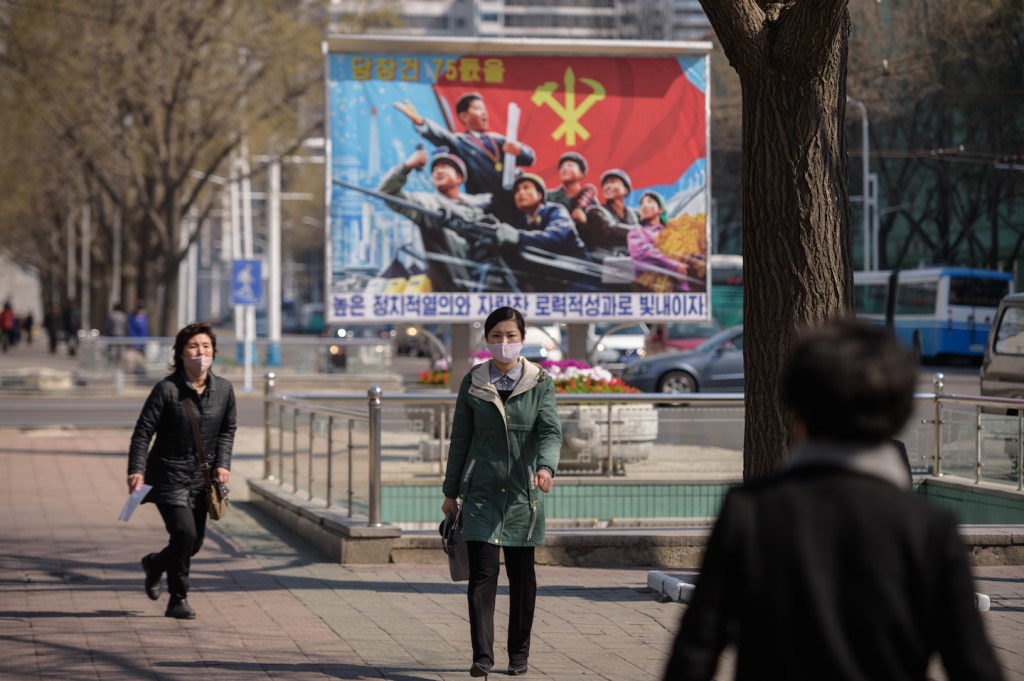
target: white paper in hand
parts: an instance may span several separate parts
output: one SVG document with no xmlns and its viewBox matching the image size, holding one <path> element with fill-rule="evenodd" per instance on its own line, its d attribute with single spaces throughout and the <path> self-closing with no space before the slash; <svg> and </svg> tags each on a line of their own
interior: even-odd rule
<svg viewBox="0 0 1024 681">
<path fill-rule="evenodd" d="M 143 483 L 139 489 L 131 493 L 125 503 L 117 520 L 125 522 L 129 521 L 134 511 L 152 488 L 152 486 Z"/>
</svg>

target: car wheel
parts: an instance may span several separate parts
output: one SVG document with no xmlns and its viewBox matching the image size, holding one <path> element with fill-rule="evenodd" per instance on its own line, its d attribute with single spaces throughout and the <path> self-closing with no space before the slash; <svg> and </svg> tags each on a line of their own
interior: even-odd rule
<svg viewBox="0 0 1024 681">
<path fill-rule="evenodd" d="M 686 372 L 682 371 L 671 371 L 662 377 L 659 382 L 659 392 L 668 394 L 685 393 L 692 393 L 698 391 L 697 384 L 693 376 Z"/>
</svg>

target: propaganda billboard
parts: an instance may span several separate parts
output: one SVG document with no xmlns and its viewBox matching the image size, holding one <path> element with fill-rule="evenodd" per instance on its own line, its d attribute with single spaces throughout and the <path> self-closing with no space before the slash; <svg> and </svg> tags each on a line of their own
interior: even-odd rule
<svg viewBox="0 0 1024 681">
<path fill-rule="evenodd" d="M 480 319 L 502 304 L 517 307 L 533 322 L 614 319 L 709 319 L 707 260 L 708 166 L 707 49 L 670 42 L 631 51 L 627 42 L 582 46 L 467 41 L 462 49 L 453 41 L 334 39 L 326 51 L 326 101 L 328 128 L 328 318 L 335 322 L 444 322 Z"/>
</svg>

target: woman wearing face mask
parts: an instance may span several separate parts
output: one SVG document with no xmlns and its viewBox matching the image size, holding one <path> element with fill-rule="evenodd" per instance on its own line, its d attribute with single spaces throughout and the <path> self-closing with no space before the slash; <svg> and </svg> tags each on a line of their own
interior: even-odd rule
<svg viewBox="0 0 1024 681">
<path fill-rule="evenodd" d="M 507 674 L 515 675 L 527 673 L 536 591 L 533 548 L 544 541 L 544 519 L 542 494 L 552 490 L 562 439 L 552 378 L 520 355 L 526 328 L 522 314 L 512 307 L 495 309 L 484 322 L 485 340 L 493 359 L 475 367 L 463 380 L 455 407 L 443 493 L 445 497 L 441 512 L 456 514 L 461 506 L 461 519 L 470 561 L 468 597 L 473 659 L 470 676 L 486 678 L 494 665 L 494 613 L 501 549 L 510 585 L 510 608 L 507 645 L 509 661 Z"/>
<path fill-rule="evenodd" d="M 170 598 L 164 615 L 180 619 L 194 619 L 196 614 L 187 601 L 190 561 L 203 544 L 207 514 L 205 479 L 197 459 L 195 438 L 184 406 L 189 403 L 195 416 L 205 455 L 214 481 L 221 484 L 228 483 L 236 419 L 236 404 L 232 384 L 210 372 L 216 353 L 216 337 L 208 323 L 193 323 L 179 330 L 174 343 L 172 372 L 155 385 L 143 407 L 131 438 L 127 481 L 129 492 L 137 490 L 144 482 L 152 487 L 142 503 L 156 503 L 169 535 L 169 543 L 159 552 L 142 557 L 145 592 L 150 599 L 156 600 L 160 597 L 162 575 L 166 572 Z"/>
</svg>

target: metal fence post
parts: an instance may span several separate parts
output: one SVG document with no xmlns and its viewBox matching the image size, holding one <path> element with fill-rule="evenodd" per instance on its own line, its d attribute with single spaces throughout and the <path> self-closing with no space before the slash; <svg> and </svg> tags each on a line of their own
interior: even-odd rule
<svg viewBox="0 0 1024 681">
<path fill-rule="evenodd" d="M 368 407 L 369 421 L 369 453 L 370 465 L 368 526 L 377 527 L 383 525 L 380 521 L 381 489 L 381 403 L 382 389 L 378 386 L 371 386 L 368 390 L 369 403 Z"/>
<path fill-rule="evenodd" d="M 1017 440 L 1018 444 L 1017 453 L 1017 469 L 1018 491 L 1024 490 L 1024 410 L 1017 410 L 1018 420 L 1018 436 Z"/>
<path fill-rule="evenodd" d="M 314 488 L 314 440 L 315 414 L 311 412 L 309 416 L 308 449 L 308 501 L 314 498 L 313 486 Z"/>
<path fill-rule="evenodd" d="M 942 476 L 942 464 L 941 447 L 942 433 L 941 394 L 944 388 L 944 375 L 941 373 L 935 373 L 933 377 L 933 381 L 935 397 L 934 404 L 935 455 L 934 462 L 934 474 L 937 478 Z"/>
<path fill-rule="evenodd" d="M 291 476 L 292 492 L 297 495 L 299 490 L 298 483 L 298 417 L 299 407 L 292 407 L 292 472 Z"/>
<path fill-rule="evenodd" d="M 975 484 L 981 483 L 983 465 L 982 460 L 982 450 L 983 442 L 982 431 L 983 427 L 982 422 L 982 409 L 979 405 L 975 407 L 976 414 L 975 427 L 976 425 L 975 438 Z"/>
<path fill-rule="evenodd" d="M 354 490 L 353 485 L 353 458 L 354 454 L 353 431 L 353 421 L 350 417 L 347 422 L 348 439 L 347 450 L 347 517 L 351 518 L 353 515 Z"/>
<path fill-rule="evenodd" d="M 284 465 L 283 461 L 284 457 L 284 412 L 285 408 L 283 404 L 278 404 L 278 479 L 279 485 L 283 485 L 284 481 Z"/>
<path fill-rule="evenodd" d="M 606 477 L 612 477 L 614 474 L 613 437 L 613 414 L 612 403 L 608 402 L 606 411 L 607 417 L 607 431 L 606 454 L 607 461 L 606 464 Z"/>
<path fill-rule="evenodd" d="M 327 420 L 327 463 L 326 504 L 328 508 L 332 505 L 333 499 L 333 436 L 334 416 L 329 416 Z"/>
<path fill-rule="evenodd" d="M 263 479 L 272 479 L 270 454 L 271 450 L 270 415 L 271 408 L 269 403 L 266 398 L 274 392 L 276 379 L 276 375 L 273 371 L 265 373 L 264 394 L 264 444 L 265 448 L 264 453 L 264 464 Z"/>
</svg>

